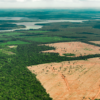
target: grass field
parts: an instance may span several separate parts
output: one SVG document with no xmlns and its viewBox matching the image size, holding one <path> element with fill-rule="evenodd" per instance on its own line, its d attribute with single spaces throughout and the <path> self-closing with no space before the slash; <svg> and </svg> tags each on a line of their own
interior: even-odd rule
<svg viewBox="0 0 100 100">
<path fill-rule="evenodd" d="M 43 37 L 31 37 L 27 38 L 27 40 L 31 40 L 37 42 L 50 42 L 63 41 L 67 41 L 76 40 L 74 39 L 68 38 L 56 37 L 58 36 L 50 37 L 45 36 Z"/>
<path fill-rule="evenodd" d="M 30 33 L 45 33 L 50 31 L 27 31 Z"/>
<path fill-rule="evenodd" d="M 0 41 L 11 40 L 11 38 L 5 37 L 0 37 Z"/>
<path fill-rule="evenodd" d="M 0 33 L 0 36 L 7 36 L 20 35 L 24 33 L 16 32 L 10 32 L 6 33 Z"/>
<path fill-rule="evenodd" d="M 0 49 L 0 53 L 1 52 L 5 54 L 10 55 L 16 54 L 14 53 L 13 52 L 2 49 Z"/>
<path fill-rule="evenodd" d="M 18 44 L 16 45 L 21 44 L 30 44 L 30 43 L 17 40 L 18 41 L 9 41 L 5 43 L 1 43 L 0 45 L 15 45 Z"/>
</svg>

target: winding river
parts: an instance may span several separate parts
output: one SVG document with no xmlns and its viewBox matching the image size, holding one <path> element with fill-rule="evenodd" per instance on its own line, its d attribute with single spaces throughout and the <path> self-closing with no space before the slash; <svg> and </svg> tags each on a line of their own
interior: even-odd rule
<svg viewBox="0 0 100 100">
<path fill-rule="evenodd" d="M 61 22 L 77 22 L 82 23 L 84 21 L 89 21 L 87 20 L 42 20 L 39 22 L 25 22 L 13 23 L 14 24 L 21 25 L 25 25 L 26 27 L 27 28 L 22 28 L 9 30 L 0 30 L 0 32 L 5 32 L 19 30 L 25 30 L 34 29 L 38 29 L 44 27 L 41 25 L 35 25 L 38 24 L 48 23 Z"/>
</svg>

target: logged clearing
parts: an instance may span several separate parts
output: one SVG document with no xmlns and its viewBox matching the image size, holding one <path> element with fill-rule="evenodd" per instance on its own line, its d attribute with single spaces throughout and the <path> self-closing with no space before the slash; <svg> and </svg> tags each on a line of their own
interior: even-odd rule
<svg viewBox="0 0 100 100">
<path fill-rule="evenodd" d="M 46 90 L 46 92 L 50 94 L 50 97 L 54 98 L 52 99 L 55 100 L 89 100 L 100 99 L 100 58 L 92 58 L 87 60 L 83 60 L 77 61 L 79 60 L 73 61 L 65 61 L 58 63 L 53 63 L 41 64 L 32 66 L 28 66 L 28 69 L 33 73 L 35 73 L 37 78 L 41 83 Z"/>
<path fill-rule="evenodd" d="M 96 44 L 100 44 L 100 41 L 89 41 Z"/>
<path fill-rule="evenodd" d="M 74 57 L 87 55 L 92 54 L 100 54 L 100 47 L 99 47 L 92 45 L 80 42 L 62 42 L 60 43 L 46 44 L 45 43 L 46 46 L 55 47 L 55 50 L 51 50 L 43 51 L 41 52 L 47 53 L 45 52 L 50 52 L 59 53 L 60 56 L 63 56 L 63 54 L 68 54 L 66 53 L 70 54 L 71 53 L 76 55 Z"/>
<path fill-rule="evenodd" d="M 7 47 L 11 48 L 16 48 L 18 46 L 14 45 L 12 45 Z"/>
</svg>

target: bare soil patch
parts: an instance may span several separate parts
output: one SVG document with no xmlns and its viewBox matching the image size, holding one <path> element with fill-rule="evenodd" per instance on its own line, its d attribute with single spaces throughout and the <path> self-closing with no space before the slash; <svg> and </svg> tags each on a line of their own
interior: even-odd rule
<svg viewBox="0 0 100 100">
<path fill-rule="evenodd" d="M 100 41 L 88 41 L 96 44 L 100 44 Z"/>
<path fill-rule="evenodd" d="M 41 83 L 46 90 L 46 92 L 50 94 L 50 97 L 54 98 L 52 99 L 55 100 L 89 100 L 100 99 L 100 58 L 92 58 L 87 60 L 83 60 L 77 61 L 79 60 L 73 61 L 65 61 L 58 63 L 49 63 L 36 65 L 32 66 L 28 66 L 27 68 L 33 73 L 35 73 L 37 78 Z"/>
<path fill-rule="evenodd" d="M 14 45 L 12 45 L 7 47 L 11 48 L 16 48 L 18 46 Z"/>
<path fill-rule="evenodd" d="M 99 47 L 92 45 L 80 42 L 62 42 L 60 43 L 46 44 L 44 45 L 48 46 L 55 47 L 55 50 L 51 50 L 43 51 L 41 51 L 45 53 L 49 52 L 50 54 L 50 52 L 59 53 L 60 56 L 65 56 L 62 54 L 68 54 L 66 53 L 71 54 L 69 53 L 74 54 L 76 55 L 71 57 L 73 57 L 82 56 L 92 54 L 99 54 L 100 52 L 100 47 Z"/>
</svg>

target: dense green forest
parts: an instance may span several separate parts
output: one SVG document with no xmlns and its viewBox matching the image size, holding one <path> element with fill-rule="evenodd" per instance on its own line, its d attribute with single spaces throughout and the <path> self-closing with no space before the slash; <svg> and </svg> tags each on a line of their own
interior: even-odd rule
<svg viewBox="0 0 100 100">
<path fill-rule="evenodd" d="M 23 25 L 9 24 L 5 23 L 6 24 L 1 24 L 0 26 L 0 30 L 7 30 L 20 28 L 25 28 L 25 26 Z"/>
<path fill-rule="evenodd" d="M 29 58 L 28 56 L 31 56 L 25 52 L 29 52 L 34 55 L 33 59 L 32 60 L 31 58 L 31 63 L 33 62 L 35 64 L 37 63 L 33 61 L 35 60 L 33 60 L 35 56 L 36 51 L 34 52 L 33 53 L 33 48 L 30 48 L 33 46 L 24 45 L 20 46 L 22 47 L 18 46 L 17 50 L 16 47 L 14 51 L 14 49 L 10 50 L 11 51 L 16 53 L 16 55 L 7 55 L 3 53 L 0 53 L 0 99 L 3 100 L 10 100 L 8 99 L 13 100 L 52 100 L 46 92 L 44 88 L 42 87 L 40 83 L 36 78 L 36 76 L 29 71 L 27 70 L 26 66 L 28 65 L 30 65 Z M 27 50 L 23 52 L 22 50 L 23 46 L 25 50 L 27 47 L 28 46 L 29 48 Z M 22 57 L 27 57 L 27 59 L 25 59 Z M 7 49 L 7 47 L 3 47 L 3 48 Z M 50 47 L 45 48 L 47 49 Z M 23 53 L 23 54 L 20 53 L 24 52 Z M 44 47 L 40 48 L 41 49 Z M 23 56 L 24 55 L 26 56 Z M 27 62 L 27 65 L 26 64 Z"/>
<path fill-rule="evenodd" d="M 65 56 L 61 56 L 60 57 L 58 53 L 43 53 L 40 51 L 50 50 L 55 48 L 42 45 L 43 46 L 38 46 L 41 44 L 51 43 L 60 42 L 64 42 L 79 41 L 90 44 L 95 45 L 100 47 L 100 45 L 98 44 L 91 43 L 90 41 L 100 41 L 100 30 L 98 24 L 99 26 L 100 21 L 93 20 L 84 22 L 80 23 L 76 23 L 64 22 L 53 23 L 41 24 L 44 26 L 40 29 L 26 30 L 27 31 L 22 30 L 11 32 L 0 32 L 0 100 L 52 100 L 52 98 L 50 98 L 49 94 L 46 93 L 46 91 L 42 86 L 40 82 L 36 79 L 36 75 L 32 74 L 27 68 L 27 66 L 40 64 L 54 62 L 68 61 L 75 60 L 86 60 L 89 58 L 100 57 L 100 54 L 91 55 L 75 57 L 67 57 L 70 55 L 75 55 L 73 54 L 65 54 Z M 16 25 L 12 26 L 12 24 L 6 21 L 3 24 L 2 20 L 0 23 L 1 27 L 5 26 L 10 27 L 17 27 Z M 6 14 L 1 9 L 2 16 L 10 16 L 9 12 L 12 14 L 13 9 L 11 12 L 8 10 Z M 45 10 L 46 11 L 40 13 L 45 13 L 45 14 L 49 13 L 55 13 L 55 10 L 52 12 L 52 10 L 48 11 Z M 23 13 L 19 13 L 20 16 L 26 16 L 23 14 L 27 13 L 25 12 Z M 39 10 L 37 14 L 36 12 L 38 11 L 34 11 L 34 15 L 38 16 Z M 99 13 L 99 11 L 93 12 L 91 10 L 91 13 Z M 18 14 L 19 10 L 16 10 L 15 14 Z M 14 46 L 12 45 L 16 46 L 13 48 L 8 47 L 10 46 Z M 28 12 L 28 10 L 26 10 L 27 12 L 32 14 L 32 11 Z M 41 18 L 44 16 L 41 14 L 42 15 L 37 18 Z M 27 17 L 33 17 L 33 15 L 31 15 Z M 85 12 L 86 11 L 81 12 L 84 14 Z M 73 14 L 77 14 L 74 11 Z M 47 14 L 47 19 L 49 19 Z M 13 12 L 13 16 L 15 16 L 14 14 Z M 59 16 L 62 18 L 64 17 Z"/>
<path fill-rule="evenodd" d="M 94 18 L 98 16 L 95 15 L 99 15 L 100 11 L 95 9 L 94 10 L 92 9 L 0 9 L 0 13 L 1 17 L 26 17 L 36 19 L 96 19 Z"/>
</svg>

